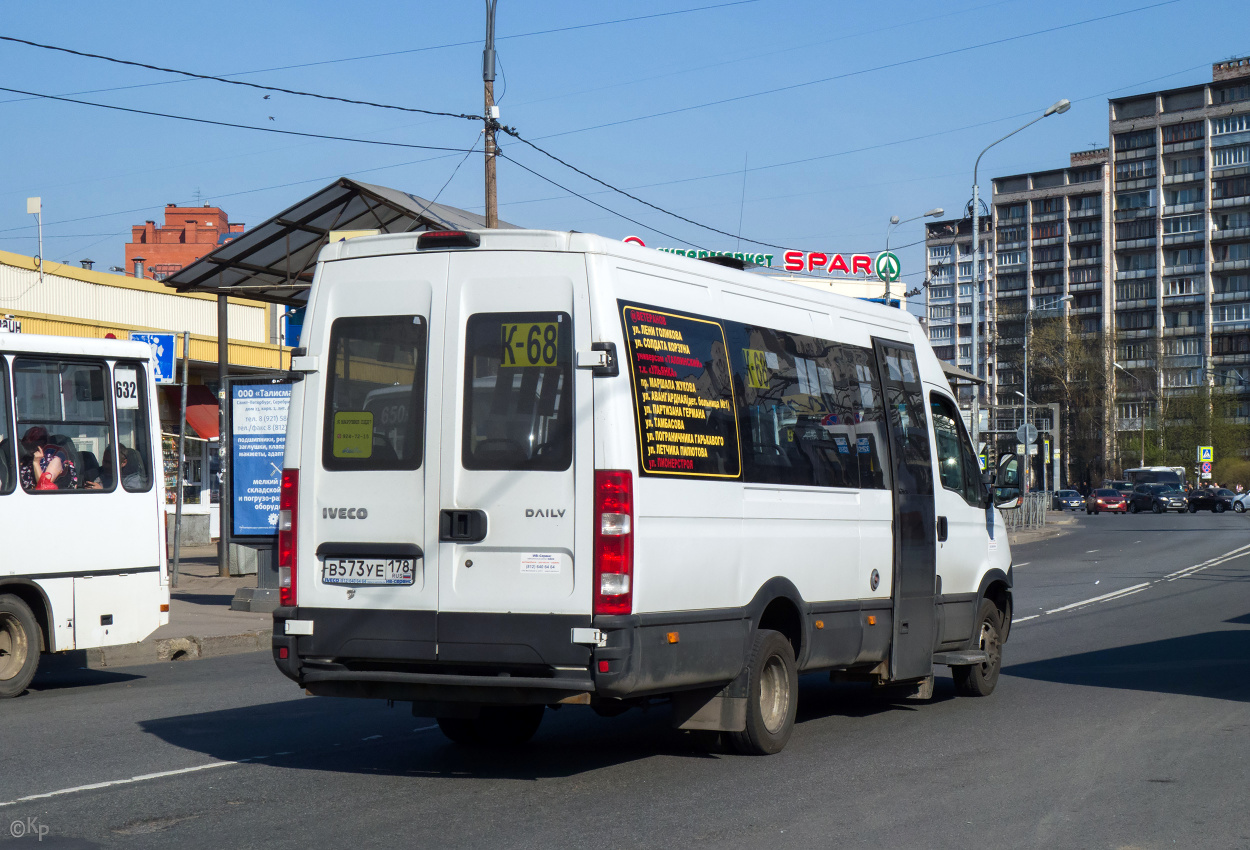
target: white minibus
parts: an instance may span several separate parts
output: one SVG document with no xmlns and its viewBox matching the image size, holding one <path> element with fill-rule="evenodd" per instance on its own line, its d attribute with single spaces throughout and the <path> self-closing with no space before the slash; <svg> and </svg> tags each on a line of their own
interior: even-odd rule
<svg viewBox="0 0 1250 850">
<path fill-rule="evenodd" d="M 0 333 L 0 538 L 5 548 L 0 564 L 0 698 L 20 695 L 31 681 L 42 653 L 88 649 L 141 641 L 168 620 L 169 594 L 165 569 L 164 491 L 150 346 L 139 342 Z"/>
<path fill-rule="evenodd" d="M 606 715 L 664 698 L 680 728 L 725 733 L 742 753 L 776 753 L 792 733 L 799 674 L 825 670 L 840 678 L 931 692 L 934 663 L 950 665 L 960 692 L 985 695 L 995 687 L 1011 619 L 1011 562 L 1005 531 L 946 379 L 917 321 L 905 312 L 709 263 L 577 233 L 495 230 L 366 236 L 330 245 L 319 256 L 306 314 L 304 348 L 295 350 L 278 541 L 281 606 L 274 613 L 273 651 L 277 667 L 311 694 L 406 701 L 458 743 L 516 743 L 535 733 L 546 706 L 585 704 Z"/>
</svg>

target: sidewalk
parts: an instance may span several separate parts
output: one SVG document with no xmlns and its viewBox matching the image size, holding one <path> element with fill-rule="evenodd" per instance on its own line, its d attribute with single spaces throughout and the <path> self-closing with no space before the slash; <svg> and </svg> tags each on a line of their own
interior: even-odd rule
<svg viewBox="0 0 1250 850">
<path fill-rule="evenodd" d="M 171 589 L 169 622 L 140 643 L 86 650 L 85 666 L 93 668 L 113 667 L 195 659 L 270 649 L 272 618 L 271 614 L 231 611 L 230 605 L 238 587 L 256 587 L 256 575 L 219 577 L 216 546 L 184 547 L 182 553 L 178 586 Z"/>
<path fill-rule="evenodd" d="M 1076 523 L 1077 519 L 1075 514 L 1050 510 L 1046 516 L 1046 525 L 1038 529 L 1027 529 L 1008 531 L 1008 543 L 1013 546 L 1033 543 L 1067 534 L 1070 527 Z"/>
</svg>

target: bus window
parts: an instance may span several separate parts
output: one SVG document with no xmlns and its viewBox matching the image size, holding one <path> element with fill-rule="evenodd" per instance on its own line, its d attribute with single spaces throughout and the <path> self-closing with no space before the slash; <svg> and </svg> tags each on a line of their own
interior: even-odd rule
<svg viewBox="0 0 1250 850">
<path fill-rule="evenodd" d="M 327 470 L 415 470 L 421 466 L 425 408 L 426 330 L 421 316 L 400 316 L 338 318 L 331 328 L 329 384 L 327 388 L 322 461 Z"/>
<path fill-rule="evenodd" d="M 123 488 L 130 492 L 146 492 L 151 488 L 154 479 L 150 443 L 150 425 L 147 419 L 146 377 L 143 369 L 137 363 L 118 363 L 114 369 L 114 397 L 117 414 L 117 429 L 118 433 L 117 456 L 120 472 L 120 482 Z M 84 468 L 83 476 L 89 472 Z"/>
<path fill-rule="evenodd" d="M 9 494 L 14 490 L 17 477 L 14 451 L 13 428 L 9 410 L 9 396 L 6 365 L 4 359 L 0 357 L 0 495 Z"/>
<path fill-rule="evenodd" d="M 17 432 L 22 445 L 21 462 L 29 463 L 28 453 L 40 450 L 44 455 L 60 457 L 62 472 L 55 482 L 55 492 L 82 490 L 81 470 L 106 466 L 110 461 L 107 455 L 112 445 L 105 365 L 98 363 L 37 358 L 16 358 L 13 369 L 16 404 Z M 35 475 L 20 474 L 24 487 L 35 490 Z"/>
<path fill-rule="evenodd" d="M 572 460 L 572 322 L 566 313 L 491 313 L 471 315 L 467 321 L 466 336 L 462 463 L 467 470 L 566 470 Z"/>
</svg>

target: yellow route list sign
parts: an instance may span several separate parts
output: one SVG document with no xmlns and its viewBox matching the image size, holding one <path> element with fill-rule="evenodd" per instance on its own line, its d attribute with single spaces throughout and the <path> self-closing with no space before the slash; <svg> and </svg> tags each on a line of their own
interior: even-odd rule
<svg viewBox="0 0 1250 850">
<path fill-rule="evenodd" d="M 372 455 L 373 413 L 366 411 L 341 411 L 334 414 L 332 451 L 335 458 L 368 458 Z"/>
</svg>

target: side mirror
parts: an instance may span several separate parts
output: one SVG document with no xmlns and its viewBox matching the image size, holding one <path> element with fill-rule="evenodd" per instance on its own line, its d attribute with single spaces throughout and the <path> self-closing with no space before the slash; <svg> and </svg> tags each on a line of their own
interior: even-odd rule
<svg viewBox="0 0 1250 850">
<path fill-rule="evenodd" d="M 1001 481 L 1002 486 L 993 486 L 991 492 L 991 498 L 993 505 L 1001 510 L 1006 510 L 1018 508 L 1022 505 L 1022 493 L 1018 471 L 1019 457 L 1012 454 L 1003 457 L 1000 461 L 997 471 L 983 473 L 983 480 L 987 475 L 992 477 L 991 484 Z"/>
</svg>

